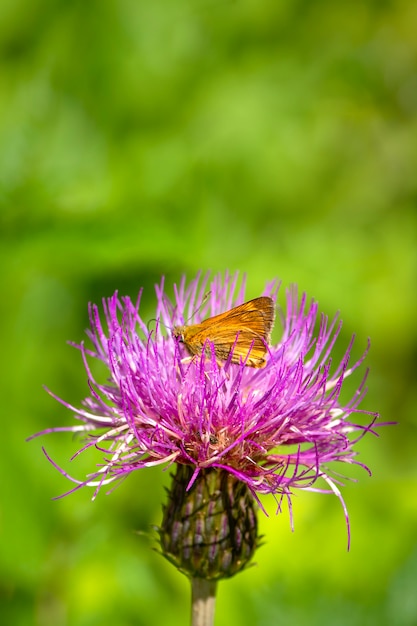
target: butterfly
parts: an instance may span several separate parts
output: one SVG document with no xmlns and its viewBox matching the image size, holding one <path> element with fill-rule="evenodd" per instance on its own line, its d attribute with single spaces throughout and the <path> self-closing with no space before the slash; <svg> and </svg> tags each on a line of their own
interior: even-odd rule
<svg viewBox="0 0 417 626">
<path fill-rule="evenodd" d="M 175 326 L 172 330 L 173 337 L 183 343 L 190 355 L 200 355 L 204 350 L 207 356 L 211 356 L 211 347 L 207 345 L 207 341 L 212 344 L 217 361 L 226 361 L 231 354 L 231 363 L 245 362 L 247 366 L 261 368 L 265 366 L 270 336 L 275 317 L 275 309 L 273 300 L 269 297 L 263 296 L 248 301 L 225 312 L 209 318 L 198 324 L 192 325 Z"/>
</svg>

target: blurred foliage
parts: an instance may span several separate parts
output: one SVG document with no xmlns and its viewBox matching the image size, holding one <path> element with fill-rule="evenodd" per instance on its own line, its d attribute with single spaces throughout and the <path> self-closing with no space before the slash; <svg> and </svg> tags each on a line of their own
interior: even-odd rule
<svg viewBox="0 0 417 626">
<path fill-rule="evenodd" d="M 0 209 L 2 281 L 1 319 L 4 449 L 1 458 L 1 623 L 17 626 L 176 625 L 188 623 L 189 583 L 150 548 L 156 544 L 151 527 L 158 522 L 168 474 L 158 469 L 139 472 L 108 497 L 102 493 L 93 504 L 88 490 L 51 502 L 69 486 L 42 456 L 41 444 L 63 465 L 80 446 L 67 433 L 25 443 L 25 437 L 43 428 L 70 423 L 70 415 L 42 390 L 42 384 L 77 405 L 87 393 L 86 378 L 78 352 L 65 346 L 66 339 L 80 341 L 87 323 L 87 303 L 119 291 L 134 296 L 144 286 L 144 317 L 153 317 L 153 285 L 164 273 L 167 285 L 198 270 L 240 270 L 248 273 L 248 298 L 258 295 L 266 281 L 278 276 L 285 286 L 295 281 L 331 316 L 340 308 L 344 322 L 342 344 L 356 331 L 358 356 L 371 336 L 369 392 L 364 406 L 399 424 L 361 442 L 361 459 L 372 467 L 373 478 L 358 473 L 359 483 L 344 488 L 352 525 L 352 550 L 347 554 L 343 514 L 336 499 L 304 492 L 294 498 L 295 533 L 291 533 L 287 512 L 259 517 L 266 544 L 259 550 L 256 567 L 220 585 L 216 625 L 262 626 L 273 623 L 344 626 L 411 626 L 417 624 L 416 453 L 416 336 L 417 6 L 414 0 L 314 0 L 162 0 L 153 3 L 130 0 L 3 0 L 0 7 Z M 79 458 L 66 468 L 81 478 L 91 468 L 91 459 Z"/>
</svg>

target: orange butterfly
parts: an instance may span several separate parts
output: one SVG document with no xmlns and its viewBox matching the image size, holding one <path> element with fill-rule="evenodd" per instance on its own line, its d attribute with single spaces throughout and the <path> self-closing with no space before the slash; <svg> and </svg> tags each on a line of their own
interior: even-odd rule
<svg viewBox="0 0 417 626">
<path fill-rule="evenodd" d="M 198 324 L 193 325 L 175 326 L 172 331 L 173 337 L 182 342 L 191 355 L 200 355 L 205 348 L 208 357 L 211 353 L 210 347 L 206 346 L 206 342 L 210 341 L 213 345 L 216 358 L 220 361 L 226 361 L 232 351 L 232 363 L 239 363 L 243 360 L 247 366 L 260 368 L 265 366 L 267 349 L 275 317 L 274 301 L 269 297 L 258 297 L 218 315 L 209 318 Z"/>
</svg>

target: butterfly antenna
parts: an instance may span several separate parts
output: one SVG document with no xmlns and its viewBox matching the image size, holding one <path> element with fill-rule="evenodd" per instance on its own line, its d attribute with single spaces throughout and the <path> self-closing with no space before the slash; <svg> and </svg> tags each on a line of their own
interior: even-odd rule
<svg viewBox="0 0 417 626">
<path fill-rule="evenodd" d="M 194 316 L 197 312 L 199 312 L 204 305 L 207 301 L 210 295 L 211 295 L 211 291 L 209 291 L 205 293 L 202 299 L 200 304 L 195 308 L 187 320 L 185 320 L 185 323 L 189 322 Z"/>
</svg>

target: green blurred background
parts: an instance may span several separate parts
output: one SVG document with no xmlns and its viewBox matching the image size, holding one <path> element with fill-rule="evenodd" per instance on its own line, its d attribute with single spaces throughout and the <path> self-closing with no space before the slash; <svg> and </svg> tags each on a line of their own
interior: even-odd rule
<svg viewBox="0 0 417 626">
<path fill-rule="evenodd" d="M 134 297 L 145 286 L 143 317 L 152 318 L 155 304 L 153 285 L 164 273 L 168 285 L 199 270 L 239 270 L 248 274 L 248 297 L 258 296 L 266 281 L 279 276 L 285 285 L 295 281 L 331 316 L 340 308 L 344 322 L 342 346 L 357 332 L 354 356 L 359 356 L 371 336 L 369 393 L 363 406 L 399 423 L 361 441 L 359 458 L 373 468 L 372 478 L 352 468 L 350 475 L 360 480 L 343 489 L 352 523 L 352 548 L 347 554 L 343 514 L 337 498 L 301 492 L 294 497 L 295 533 L 290 530 L 287 508 L 276 518 L 272 499 L 267 501 L 271 517 L 259 516 L 265 544 L 258 552 L 255 566 L 219 587 L 216 626 L 290 624 L 299 626 L 416 625 L 417 619 L 416 361 L 417 7 L 415 0 L 384 1 L 273 0 L 162 0 L 154 2 L 127 0 L 3 0 L 0 7 L 0 144 L 2 415 L 4 428 L 1 461 L 1 623 L 16 626 L 135 626 L 188 624 L 189 583 L 153 550 L 152 524 L 158 524 L 168 473 L 159 469 L 137 472 L 108 497 L 103 491 L 92 504 L 90 489 L 53 502 L 70 485 L 42 456 L 42 443 L 55 460 L 81 478 L 96 463 L 90 457 L 68 462 L 80 444 L 68 433 L 25 442 L 27 436 L 44 428 L 73 423 L 69 413 L 44 393 L 43 384 L 76 405 L 88 392 L 79 352 L 65 345 L 67 340 L 80 341 L 87 326 L 87 303 L 119 291 Z"/>
</svg>

